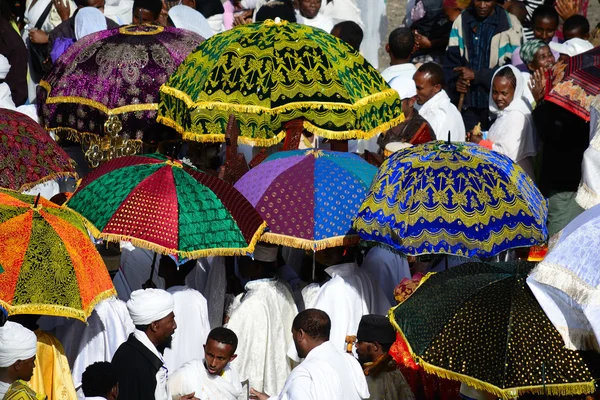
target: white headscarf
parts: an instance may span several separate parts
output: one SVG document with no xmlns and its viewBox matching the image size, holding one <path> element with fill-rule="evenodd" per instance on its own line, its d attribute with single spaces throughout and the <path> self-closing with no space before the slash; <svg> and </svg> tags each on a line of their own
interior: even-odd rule
<svg viewBox="0 0 600 400">
<path fill-rule="evenodd" d="M 35 334 L 30 330 L 17 323 L 7 321 L 3 327 L 0 327 L 0 368 L 4 368 L 9 367 L 19 360 L 26 360 L 36 355 L 37 347 L 37 339 Z"/>
<path fill-rule="evenodd" d="M 171 8 L 168 13 L 172 21 L 176 28 L 188 30 L 196 33 L 206 39 L 210 38 L 214 33 L 207 19 L 198 11 L 190 7 L 183 5 L 178 5 Z"/>
<path fill-rule="evenodd" d="M 408 99 L 416 96 L 416 84 L 412 78 L 404 75 L 399 75 L 391 80 L 389 83 L 390 87 L 398 92 L 401 100 Z"/>
<path fill-rule="evenodd" d="M 8 59 L 3 55 L 0 54 L 0 80 L 1 80 L 5 79 L 10 70 L 11 66 Z"/>
<path fill-rule="evenodd" d="M 107 29 L 107 24 L 106 19 L 100 10 L 94 7 L 87 7 L 79 9 L 75 18 L 75 35 L 77 40 L 81 39 L 81 38 L 90 34 L 105 30 Z"/>
<path fill-rule="evenodd" d="M 498 116 L 502 112 L 517 111 L 529 116 L 532 111 L 531 106 L 524 96 L 525 84 L 526 84 L 523 76 L 517 68 L 511 65 L 505 65 L 497 70 L 494 74 L 492 80 L 492 88 L 489 95 L 489 111 Z M 500 71 L 507 68 L 510 68 L 515 76 L 516 80 L 516 86 L 512 102 L 504 110 L 500 110 L 494 101 L 492 96 L 493 90 L 493 83 L 495 78 Z"/>
<path fill-rule="evenodd" d="M 166 291 L 161 289 L 143 289 L 132 292 L 130 299 L 127 303 L 127 308 L 135 326 L 148 325 L 165 317 L 174 311 L 174 300 L 172 295 Z"/>
</svg>

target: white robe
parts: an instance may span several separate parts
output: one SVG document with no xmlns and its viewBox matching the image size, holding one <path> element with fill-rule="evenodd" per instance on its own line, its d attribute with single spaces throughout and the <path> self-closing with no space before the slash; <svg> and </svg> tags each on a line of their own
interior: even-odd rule
<svg viewBox="0 0 600 400">
<path fill-rule="evenodd" d="M 335 24 L 332 18 L 323 14 L 319 13 L 315 18 L 310 19 L 301 15 L 299 11 L 296 11 L 296 15 L 298 20 L 302 19 L 301 20 L 303 25 L 306 25 L 311 27 L 320 29 L 330 34 Z"/>
<path fill-rule="evenodd" d="M 242 385 L 238 373 L 229 364 L 225 367 L 221 376 L 212 375 L 207 372 L 202 359 L 195 359 L 185 364 L 169 377 L 169 387 L 173 400 L 177 400 L 184 395 L 195 393 L 194 397 L 200 400 L 240 400 L 247 398 L 242 392 Z"/>
<path fill-rule="evenodd" d="M 185 286 L 175 286 L 166 290 L 173 295 L 175 306 L 174 311 L 177 328 L 174 334 L 171 348 L 165 349 L 164 354 L 165 363 L 169 371 L 174 371 L 180 368 L 184 364 L 195 359 L 204 359 L 204 350 L 203 346 L 210 331 L 210 327 L 208 316 L 207 302 L 200 292 Z"/>
<path fill-rule="evenodd" d="M 105 3 L 104 16 L 114 21 L 120 25 L 126 25 L 132 23 L 133 11 L 133 0 L 107 0 Z"/>
<path fill-rule="evenodd" d="M 56 327 L 56 336 L 63 345 L 65 353 L 71 367 L 71 372 L 75 387 L 79 398 L 83 400 L 84 396 L 81 388 L 81 377 L 86 368 L 93 363 L 103 361 L 110 362 L 120 345 L 126 341 L 135 328 L 124 302 L 116 298 L 110 298 L 99 303 L 91 314 L 86 323 L 73 319 L 68 319 L 65 324 Z"/>
<path fill-rule="evenodd" d="M 186 278 L 186 285 L 197 290 L 203 295 L 207 302 L 208 310 L 208 316 L 211 329 L 222 326 L 224 313 L 227 284 L 225 258 L 223 257 L 209 257 L 199 259 L 196 266 Z"/>
<path fill-rule="evenodd" d="M 416 66 L 411 63 L 405 63 L 403 64 L 391 65 L 381 72 L 381 74 L 384 79 L 388 84 L 396 78 L 408 79 L 412 79 L 417 70 Z"/>
<path fill-rule="evenodd" d="M 297 309 L 292 295 L 286 285 L 274 279 L 262 279 L 249 282 L 245 287 L 246 293 L 242 295 L 239 304 L 232 312 L 227 327 L 236 333 L 238 340 L 237 358 L 231 364 L 238 372 L 242 381 L 248 379 L 250 386 L 261 392 L 272 393 L 279 393 L 282 389 L 290 370 L 290 365 L 287 358 L 287 351 L 292 343 L 291 329 L 293 320 L 297 314 Z"/>
<path fill-rule="evenodd" d="M 328 3 L 328 0 L 322 0 L 320 13 L 333 19 L 334 25 L 340 22 L 351 20 L 355 22 L 363 28 L 364 28 L 364 24 L 361 18 L 361 11 L 357 5 L 356 0 L 334 0 Z"/>
<path fill-rule="evenodd" d="M 466 137 L 465 126 L 461 115 L 454 104 L 451 103 L 450 99 L 444 90 L 443 89 L 422 105 L 415 104 L 415 107 L 421 116 L 427 120 L 433 129 L 438 140 L 447 140 L 448 136 L 448 131 L 450 131 L 450 139 L 454 142 L 464 142 Z"/>
<path fill-rule="evenodd" d="M 357 0 L 357 5 L 360 10 L 360 14 L 361 18 L 364 23 L 363 31 L 364 35 L 360 50 L 363 55 L 371 64 L 374 68 L 379 69 L 379 50 L 382 44 L 387 38 L 388 23 L 385 0 Z"/>
<path fill-rule="evenodd" d="M 357 360 L 337 349 L 330 341 L 321 344 L 310 351 L 305 360 L 292 371 L 285 383 L 284 389 L 276 396 L 272 396 L 270 400 L 293 400 L 297 399 L 308 400 L 357 400 L 369 398 L 368 386 L 362 369 Z"/>
<path fill-rule="evenodd" d="M 373 281 L 380 287 L 390 303 L 395 305 L 394 291 L 395 287 L 400 283 L 403 278 L 411 279 L 410 268 L 407 259 L 392 251 L 381 247 L 373 247 L 367 254 L 360 268 L 367 272 Z"/>
<path fill-rule="evenodd" d="M 347 263 L 329 267 L 325 271 L 333 278 L 322 286 L 315 302 L 314 307 L 327 313 L 331 320 L 330 342 L 342 352 L 345 348 L 345 340 L 347 335 L 356 335 L 362 315 L 373 314 L 386 315 L 391 305 L 380 288 L 374 284 L 366 271 L 360 269 L 356 263 Z"/>
<path fill-rule="evenodd" d="M 37 110 L 35 105 L 24 105 L 17 107 L 14 102 L 12 98 L 12 94 L 9 86 L 5 83 L 0 83 L 0 109 L 4 108 L 5 109 L 13 110 L 28 116 L 29 117 L 39 124 L 39 118 L 37 114 Z"/>
<path fill-rule="evenodd" d="M 585 209 L 589 209 L 600 203 L 600 99 L 597 97 L 592 103 L 590 109 L 590 143 L 583 156 L 582 167 L 582 178 L 578 190 L 576 200 L 579 205 Z"/>
</svg>

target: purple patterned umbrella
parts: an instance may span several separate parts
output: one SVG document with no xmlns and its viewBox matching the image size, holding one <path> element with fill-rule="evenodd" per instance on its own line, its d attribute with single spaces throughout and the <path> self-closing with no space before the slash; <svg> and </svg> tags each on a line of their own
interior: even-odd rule
<svg viewBox="0 0 600 400">
<path fill-rule="evenodd" d="M 149 25 L 130 25 L 89 35 L 74 43 L 56 62 L 53 68 L 40 83 L 37 96 L 39 108 L 42 112 L 42 124 L 46 129 L 64 133 L 71 139 L 82 141 L 86 137 L 95 143 L 98 136 L 105 136 L 105 124 L 110 116 L 117 116 L 122 128 L 121 133 L 123 137 L 141 141 L 150 121 L 155 121 L 157 112 L 159 88 L 177 68 L 180 64 L 204 39 L 195 33 L 174 28 Z"/>
</svg>

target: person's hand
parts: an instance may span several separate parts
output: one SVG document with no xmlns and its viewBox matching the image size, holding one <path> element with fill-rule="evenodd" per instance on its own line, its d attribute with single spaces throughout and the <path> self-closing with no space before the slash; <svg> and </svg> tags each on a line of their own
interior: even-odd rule
<svg viewBox="0 0 600 400">
<path fill-rule="evenodd" d="M 233 26 L 243 25 L 247 24 L 252 23 L 252 18 L 254 10 L 246 10 L 234 16 Z"/>
<path fill-rule="evenodd" d="M 69 19 L 70 15 L 70 9 L 69 0 L 52 0 L 54 6 L 60 17 L 62 21 Z"/>
<path fill-rule="evenodd" d="M 470 81 L 464 80 L 463 78 L 459 78 L 456 85 L 456 91 L 459 93 L 467 93 L 470 85 Z"/>
<path fill-rule="evenodd" d="M 474 71 L 468 67 L 455 67 L 453 71 L 459 73 L 459 77 L 466 81 L 471 81 L 475 79 Z"/>
<path fill-rule="evenodd" d="M 556 10 L 562 20 L 565 21 L 569 18 L 579 13 L 579 6 L 577 0 L 557 0 L 555 7 Z"/>
<path fill-rule="evenodd" d="M 195 392 L 192 393 L 187 395 L 185 395 L 180 397 L 180 400 L 200 400 L 195 397 Z"/>
<path fill-rule="evenodd" d="M 45 32 L 41 30 L 37 29 L 33 29 L 29 30 L 29 38 L 32 43 L 39 44 L 44 44 L 48 43 L 48 34 Z"/>
<path fill-rule="evenodd" d="M 429 49 L 433 46 L 429 38 L 424 36 L 420 34 L 416 31 L 414 31 L 415 42 L 418 47 L 418 49 Z"/>
<path fill-rule="evenodd" d="M 264 400 L 268 400 L 270 396 L 264 393 L 256 391 L 254 388 L 251 388 L 250 391 L 250 398 L 253 399 Z"/>
<path fill-rule="evenodd" d="M 529 87 L 536 103 L 541 101 L 545 97 L 546 85 L 547 84 L 545 70 L 542 68 L 540 68 L 531 75 L 529 83 Z"/>
<path fill-rule="evenodd" d="M 478 135 L 470 134 L 469 141 L 473 143 L 478 144 L 483 140 L 482 136 Z"/>
</svg>

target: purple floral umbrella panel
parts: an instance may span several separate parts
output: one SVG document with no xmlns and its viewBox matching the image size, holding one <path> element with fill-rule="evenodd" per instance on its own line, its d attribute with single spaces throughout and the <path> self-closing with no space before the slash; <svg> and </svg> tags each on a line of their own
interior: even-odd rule
<svg viewBox="0 0 600 400">
<path fill-rule="evenodd" d="M 42 110 L 42 123 L 47 129 L 65 133 L 71 138 L 80 140 L 86 135 L 104 135 L 104 123 L 110 115 L 118 115 L 122 125 L 121 133 L 131 138 L 142 140 L 143 130 L 148 127 L 148 121 L 155 121 L 159 89 L 180 64 L 204 39 L 195 33 L 175 28 L 146 25 L 130 25 L 86 36 L 70 47 L 57 61 L 52 71 L 45 76 L 38 89 L 38 108 Z"/>
</svg>

